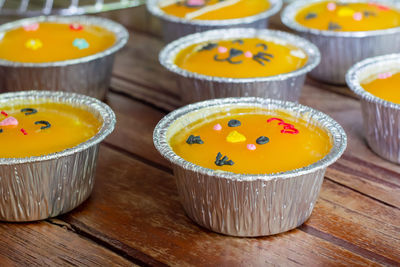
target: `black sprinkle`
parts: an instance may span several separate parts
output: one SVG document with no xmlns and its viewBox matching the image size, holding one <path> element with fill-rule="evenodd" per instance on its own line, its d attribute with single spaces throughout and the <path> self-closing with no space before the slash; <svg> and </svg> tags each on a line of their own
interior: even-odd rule
<svg viewBox="0 0 400 267">
<path fill-rule="evenodd" d="M 230 57 L 233 57 L 238 56 L 243 54 L 243 51 L 236 49 L 232 48 L 231 50 L 230 48 Z"/>
<path fill-rule="evenodd" d="M 219 151 L 216 158 L 215 164 L 218 166 L 230 165 L 230 166 L 234 165 L 234 162 L 232 160 L 228 160 L 228 157 L 227 156 L 223 156 L 222 158 L 222 154 Z"/>
<path fill-rule="evenodd" d="M 22 111 L 20 112 L 24 112 L 26 116 L 27 115 L 31 115 L 37 113 L 37 110 L 32 108 L 25 108 L 20 110 Z"/>
<path fill-rule="evenodd" d="M 200 136 L 198 136 L 190 135 L 187 140 L 186 143 L 191 144 L 189 145 L 196 144 L 203 144 L 205 143 L 201 140 Z"/>
<path fill-rule="evenodd" d="M 364 10 L 363 15 L 367 18 L 371 16 L 376 16 L 376 13 L 374 12 L 369 11 L 365 11 Z"/>
<path fill-rule="evenodd" d="M 305 17 L 306 20 L 312 19 L 317 17 L 317 14 L 315 13 L 308 13 Z"/>
<path fill-rule="evenodd" d="M 240 39 L 235 39 L 237 40 L 233 40 L 232 43 L 234 44 L 235 43 L 239 43 L 241 45 L 245 44 L 244 43 L 244 41 Z"/>
<path fill-rule="evenodd" d="M 253 60 L 254 60 L 260 64 L 264 66 L 265 66 L 265 62 L 264 64 L 263 60 L 267 62 L 270 62 L 270 59 L 266 57 L 274 58 L 275 57 L 271 54 L 262 52 L 260 52 L 258 53 L 257 54 L 253 56 Z"/>
<path fill-rule="evenodd" d="M 262 43 L 259 43 L 255 46 L 258 47 L 263 47 L 263 49 L 264 51 L 268 49 L 268 46 L 266 44 Z"/>
<path fill-rule="evenodd" d="M 3 129 L 0 129 L 0 133 L 3 133 Z"/>
<path fill-rule="evenodd" d="M 241 126 L 241 122 L 238 120 L 233 119 L 229 121 L 228 124 L 229 127 L 236 127 Z"/>
<path fill-rule="evenodd" d="M 47 129 L 51 127 L 51 124 L 49 122 L 45 121 L 37 121 L 36 120 L 35 125 L 40 125 L 38 124 L 45 125 L 40 128 L 42 130 Z"/>
<path fill-rule="evenodd" d="M 242 60 L 236 61 L 232 61 L 232 58 L 239 56 L 243 54 L 243 51 L 237 49 L 231 48 L 229 52 L 229 57 L 222 59 L 219 58 L 217 53 L 214 57 L 215 62 L 216 61 L 220 61 L 221 62 L 226 61 L 230 63 L 231 64 L 238 64 L 242 63 Z"/>
<path fill-rule="evenodd" d="M 268 137 L 263 136 L 259 136 L 261 137 L 257 138 L 256 143 L 260 145 L 266 144 L 270 141 Z"/>
<path fill-rule="evenodd" d="M 343 3 L 345 2 L 340 3 L 342 2 L 337 2 L 336 5 L 339 6 L 348 6 L 348 3 Z"/>
<path fill-rule="evenodd" d="M 203 51 L 207 50 L 209 51 L 213 49 L 219 45 L 215 43 L 208 43 L 208 44 L 202 47 L 199 51 Z"/>
<path fill-rule="evenodd" d="M 328 26 L 328 30 L 339 30 L 343 28 L 338 24 L 333 22 L 330 22 Z"/>
</svg>

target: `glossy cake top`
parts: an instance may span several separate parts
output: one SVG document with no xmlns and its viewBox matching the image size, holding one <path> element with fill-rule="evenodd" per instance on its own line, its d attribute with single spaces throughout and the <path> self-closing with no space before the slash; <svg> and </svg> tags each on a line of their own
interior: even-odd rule
<svg viewBox="0 0 400 267">
<path fill-rule="evenodd" d="M 101 52 L 109 48 L 115 44 L 116 40 L 115 34 L 104 28 L 94 25 L 87 25 L 76 23 L 69 24 L 65 23 L 49 22 L 42 22 L 40 23 L 34 23 L 10 30 L 6 32 L 0 33 L 0 59 L 16 62 L 35 63 L 43 63 L 67 60 L 81 58 Z"/>
<path fill-rule="evenodd" d="M 291 72 L 304 66 L 308 59 L 307 54 L 301 49 L 282 40 L 274 38 L 267 40 L 256 38 L 242 38 L 237 39 L 203 42 L 189 46 L 178 53 L 174 63 L 179 67 L 185 70 L 196 73 L 210 76 L 232 78 L 243 78 L 266 77 Z"/>
<path fill-rule="evenodd" d="M 323 1 L 308 5 L 298 12 L 295 18 L 298 23 L 306 27 L 320 30 L 341 31 L 367 31 L 388 29 L 400 26 L 400 11 L 391 7 L 372 2 L 347 3 L 338 1 Z"/>
<path fill-rule="evenodd" d="M 18 158 L 36 156 L 42 156 L 72 148 L 86 141 L 98 133 L 102 124 L 92 113 L 83 109 L 66 104 L 50 102 L 46 103 L 17 102 L 13 104 L 9 103 L 0 105 L 1 114 L 0 115 L 0 158 Z"/>
<path fill-rule="evenodd" d="M 400 85 L 400 71 L 392 71 L 390 72 L 384 72 L 377 74 L 373 75 L 361 82 L 361 86 L 367 91 L 372 94 L 380 98 L 393 103 L 400 104 L 400 93 L 399 89 Z"/>
<path fill-rule="evenodd" d="M 255 15 L 270 9 L 270 3 L 266 0 L 163 0 L 159 2 L 160 8 L 167 14 L 182 18 L 200 20 L 218 20 L 242 18 Z"/>
<path fill-rule="evenodd" d="M 325 131 L 314 125 L 300 118 L 294 117 L 282 110 L 263 110 L 252 108 L 231 109 L 210 116 L 203 120 L 194 122 L 178 132 L 170 138 L 169 143 L 174 152 L 184 159 L 197 165 L 214 170 L 220 170 L 242 174 L 269 174 L 293 170 L 307 166 L 316 162 L 328 154 L 332 147 L 331 139 Z"/>
</svg>

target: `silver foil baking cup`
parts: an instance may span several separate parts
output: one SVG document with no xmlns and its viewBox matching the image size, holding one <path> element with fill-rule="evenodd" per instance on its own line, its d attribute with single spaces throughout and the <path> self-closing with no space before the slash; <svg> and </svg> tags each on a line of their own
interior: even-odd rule
<svg viewBox="0 0 400 267">
<path fill-rule="evenodd" d="M 294 103 L 268 99 L 248 97 L 250 98 L 231 98 L 210 100 L 185 106 L 169 114 L 162 119 L 155 128 L 153 138 L 155 146 L 162 155 L 172 163 L 181 202 L 188 216 L 199 225 L 216 232 L 234 236 L 262 236 L 280 233 L 298 227 L 309 218 L 319 194 L 326 168 L 337 160 L 345 150 L 347 142 L 347 137 L 342 127 L 327 115 L 305 106 Z M 227 109 L 243 107 L 257 107 L 261 110 L 283 109 L 296 117 L 300 117 L 310 123 L 319 127 L 328 133 L 333 144 L 331 151 L 324 158 L 313 164 L 299 169 L 280 173 L 255 175 L 237 174 L 229 172 L 211 170 L 194 164 L 183 159 L 172 150 L 169 144 L 170 139 L 176 132 L 180 131 L 193 122 L 204 119 L 211 115 Z"/>
<path fill-rule="evenodd" d="M 146 4 L 149 12 L 160 19 L 161 21 L 163 37 L 164 41 L 168 43 L 181 37 L 190 34 L 215 29 L 225 29 L 239 27 L 247 27 L 251 28 L 264 29 L 268 27 L 268 18 L 279 12 L 282 6 L 282 0 L 269 0 L 271 5 L 269 9 L 256 15 L 242 18 L 221 20 L 197 20 L 195 19 L 191 20 L 167 14 L 162 10 L 160 9 L 159 4 L 162 0 L 147 0 Z"/>
<path fill-rule="evenodd" d="M 358 63 L 349 70 L 346 77 L 347 83 L 351 90 L 360 97 L 363 118 L 364 132 L 367 141 L 371 149 L 380 156 L 390 161 L 400 164 L 400 105 L 379 98 L 364 90 L 360 84 L 363 80 L 367 79 L 374 75 L 385 72 L 400 72 L 400 54 L 392 54 L 383 56 L 366 59 Z"/>
<path fill-rule="evenodd" d="M 4 221 L 19 222 L 40 220 L 66 213 L 79 205 L 88 198 L 93 188 L 99 147 L 100 142 L 113 131 L 116 121 L 114 112 L 105 104 L 93 98 L 77 94 L 64 92 L 34 91 L 21 92 L 0 94 L 0 105 L 10 105 L 14 101 L 25 101 L 29 103 L 33 103 L 50 101 L 60 103 L 64 103 L 87 110 L 102 122 L 101 129 L 94 137 L 72 148 L 43 156 L 20 158 L 0 158 L 0 220 Z"/>
<path fill-rule="evenodd" d="M 322 55 L 321 62 L 317 68 L 310 72 L 310 76 L 318 80 L 335 84 L 345 84 L 345 76 L 348 69 L 356 63 L 366 58 L 397 52 L 400 52 L 400 27 L 392 28 L 383 30 L 350 32 L 339 31 L 319 30 L 305 27 L 298 23 L 295 19 L 296 14 L 305 7 L 313 3 L 324 1 L 325 0 L 297 0 L 285 8 L 281 15 L 282 22 L 298 34 L 314 43 L 319 48 Z M 380 3 L 400 10 L 400 2 L 395 0 L 380 0 L 375 2 Z M 365 2 L 369 3 L 371 1 L 353 0 L 343 0 L 344 3 L 359 2 Z"/>
<path fill-rule="evenodd" d="M 159 59 L 160 63 L 167 69 L 175 74 L 183 103 L 191 103 L 203 100 L 209 99 L 231 97 L 245 97 L 250 96 L 257 97 L 270 98 L 297 102 L 300 96 L 306 74 L 316 67 L 320 61 L 320 54 L 317 47 L 303 38 L 284 32 L 264 29 L 238 28 L 224 30 L 215 30 L 189 35 L 179 39 L 169 44 L 160 52 Z M 307 63 L 301 68 L 291 72 L 273 76 L 252 78 L 226 78 L 203 75 L 187 71 L 178 67 L 174 62 L 177 55 L 181 50 L 191 45 L 198 43 L 215 40 L 232 39 L 237 38 L 257 38 L 275 41 L 280 43 L 293 45 L 303 50 L 308 57 Z"/>
<path fill-rule="evenodd" d="M 116 37 L 116 41 L 114 45 L 103 51 L 89 56 L 76 59 L 44 63 L 30 63 L 14 62 L 0 59 L 0 91 L 11 91 L 36 90 L 61 91 L 65 91 L 83 94 L 100 99 L 104 99 L 109 86 L 115 53 L 125 45 L 128 39 L 129 35 L 125 28 L 121 25 L 110 20 L 98 17 L 82 16 L 73 16 L 69 17 L 55 16 L 43 16 L 32 18 L 24 19 L 4 24 L 0 26 L 0 34 L 12 29 L 38 22 L 79 23 L 85 25 L 97 25 L 114 33 Z"/>
</svg>

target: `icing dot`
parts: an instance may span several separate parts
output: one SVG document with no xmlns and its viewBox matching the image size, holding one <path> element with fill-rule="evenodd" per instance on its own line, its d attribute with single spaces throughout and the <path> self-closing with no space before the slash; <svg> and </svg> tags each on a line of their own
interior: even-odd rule
<svg viewBox="0 0 400 267">
<path fill-rule="evenodd" d="M 81 24 L 77 23 L 73 23 L 69 25 L 70 29 L 74 31 L 78 31 L 83 30 L 83 26 Z"/>
<path fill-rule="evenodd" d="M 218 48 L 218 52 L 221 53 L 226 53 L 228 50 L 226 47 L 220 46 Z"/>
<path fill-rule="evenodd" d="M 386 79 L 391 77 L 392 75 L 392 73 L 390 72 L 385 72 L 387 73 L 382 73 L 378 74 L 378 79 Z"/>
<path fill-rule="evenodd" d="M 235 143 L 242 142 L 246 141 L 246 137 L 238 132 L 237 131 L 233 131 L 231 132 L 230 132 L 226 138 L 226 141 L 231 143 Z"/>
<path fill-rule="evenodd" d="M 253 144 L 247 144 L 247 149 L 249 150 L 253 150 L 251 151 L 256 150 L 256 146 Z"/>
<path fill-rule="evenodd" d="M 74 46 L 81 50 L 84 49 L 85 49 L 89 47 L 89 44 L 85 39 L 81 38 L 76 38 L 73 42 L 73 46 Z"/>
<path fill-rule="evenodd" d="M 354 12 L 353 19 L 357 21 L 361 21 L 363 17 L 362 13 L 360 12 L 356 12 L 355 14 Z"/>
<path fill-rule="evenodd" d="M 18 124 L 18 120 L 15 118 L 11 116 L 9 117 L 8 117 L 2 121 L 0 122 L 0 126 L 17 126 Z"/>
<path fill-rule="evenodd" d="M 334 11 L 336 8 L 336 4 L 332 2 L 329 2 L 327 5 L 327 9 L 330 11 Z"/>
<path fill-rule="evenodd" d="M 218 131 L 222 130 L 222 126 L 219 124 L 217 124 L 213 126 L 213 130 Z"/>
<path fill-rule="evenodd" d="M 29 49 L 36 50 L 42 47 L 43 46 L 42 42 L 38 39 L 30 39 L 25 43 L 25 47 Z"/>
<path fill-rule="evenodd" d="M 32 24 L 31 24 L 23 26 L 24 30 L 27 31 L 37 31 L 39 29 L 39 25 L 38 23 L 34 23 Z"/>
<path fill-rule="evenodd" d="M 246 58 L 252 58 L 253 56 L 253 55 L 250 51 L 246 51 L 244 55 Z"/>
</svg>

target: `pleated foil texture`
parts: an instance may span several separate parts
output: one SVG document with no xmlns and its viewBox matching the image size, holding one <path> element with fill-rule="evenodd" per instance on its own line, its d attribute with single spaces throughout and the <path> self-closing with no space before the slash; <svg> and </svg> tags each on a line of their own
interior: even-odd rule
<svg viewBox="0 0 400 267">
<path fill-rule="evenodd" d="M 226 30 L 215 30 L 189 35 L 179 39 L 169 44 L 160 52 L 159 59 L 161 65 L 175 74 L 182 101 L 186 104 L 208 99 L 232 97 L 255 97 L 270 98 L 298 102 L 305 79 L 307 73 L 317 66 L 320 61 L 320 54 L 317 48 L 311 43 L 304 39 L 288 33 L 264 29 L 260 30 L 247 28 L 235 28 Z M 174 62 L 176 55 L 183 49 L 193 44 L 215 40 L 241 38 L 254 38 L 273 39 L 293 45 L 303 50 L 308 57 L 306 65 L 299 69 L 292 72 L 267 77 L 247 78 L 226 78 L 203 75 L 187 71 L 178 67 Z"/>
<path fill-rule="evenodd" d="M 116 34 L 116 43 L 111 47 L 99 53 L 81 58 L 63 61 L 44 63 L 26 63 L 12 62 L 0 59 L 0 90 L 3 92 L 12 92 L 30 90 L 64 91 L 83 94 L 100 99 L 104 99 L 110 83 L 112 69 L 116 52 L 124 46 L 128 39 L 128 33 L 123 26 L 107 19 L 101 18 L 84 16 L 70 17 L 51 16 L 49 17 L 39 17 L 20 20 L 0 26 L 0 33 L 24 25 L 39 22 L 47 21 L 69 23 L 80 23 L 100 26 Z"/>
<path fill-rule="evenodd" d="M 346 77 L 347 83 L 352 91 L 353 91 L 360 97 L 363 119 L 364 131 L 365 137 L 371 149 L 377 154 L 383 158 L 396 163 L 400 164 L 400 105 L 386 101 L 375 96 L 364 90 L 360 84 L 363 80 L 370 77 L 375 74 L 391 71 L 400 71 L 400 54 L 391 54 L 367 59 L 358 63 L 350 69 Z"/>
<path fill-rule="evenodd" d="M 283 23 L 301 36 L 310 41 L 318 47 L 322 55 L 320 64 L 310 72 L 310 76 L 318 80 L 334 84 L 346 84 L 345 76 L 350 67 L 364 59 L 381 55 L 390 54 L 396 52 L 400 52 L 400 27 L 383 30 L 358 32 L 323 31 L 314 29 L 307 28 L 296 22 L 294 18 L 298 11 L 312 3 L 319 2 L 322 0 L 299 0 L 294 2 L 284 9 L 281 15 Z M 400 10 L 400 2 L 393 0 L 381 0 L 376 2 L 395 7 Z M 346 0 L 340 2 L 360 2 L 356 0 Z"/>
<path fill-rule="evenodd" d="M 347 138 L 343 128 L 336 122 L 325 114 L 304 106 L 295 103 L 276 100 L 248 97 L 250 98 L 230 98 L 210 100 L 183 107 L 169 114 L 160 121 L 155 129 L 153 138 L 155 146 L 162 155 L 172 163 L 180 198 L 185 211 L 194 222 L 210 230 L 227 235 L 247 237 L 272 235 L 290 230 L 299 226 L 309 218 L 317 200 L 326 168 L 337 160 L 342 154 L 346 148 Z M 323 159 L 311 165 L 299 169 L 281 173 L 249 175 L 218 171 L 207 169 L 186 161 L 174 153 L 169 144 L 169 138 L 192 122 L 202 119 L 220 110 L 239 107 L 258 107 L 266 109 L 282 109 L 309 121 L 328 131 L 333 143 L 333 148 Z"/>
<path fill-rule="evenodd" d="M 18 93 L 0 94 L 0 104 L 22 99 L 31 101 L 37 99 L 44 99 L 78 106 L 93 113 L 103 124 L 99 132 L 89 140 L 73 148 L 44 156 L 24 158 L 0 158 L 0 221 L 21 222 L 40 220 L 66 213 L 79 205 L 88 198 L 93 189 L 99 146 L 100 142 L 113 131 L 115 123 L 115 116 L 112 110 L 106 105 L 97 100 L 83 95 L 61 92 L 37 91 L 27 91 Z"/>
<path fill-rule="evenodd" d="M 275 14 L 278 13 L 282 6 L 282 0 L 270 0 L 271 5 L 270 9 L 266 10 L 266 11 L 256 15 L 248 17 L 234 19 L 220 20 L 190 20 L 169 15 L 163 12 L 158 6 L 161 0 L 148 0 L 146 3 L 148 11 L 153 15 L 159 18 L 161 22 L 163 38 L 166 44 L 179 38 L 193 33 L 202 32 L 215 29 L 227 29 L 231 28 L 244 27 L 260 29 L 264 29 L 268 27 L 268 19 Z"/>
</svg>

